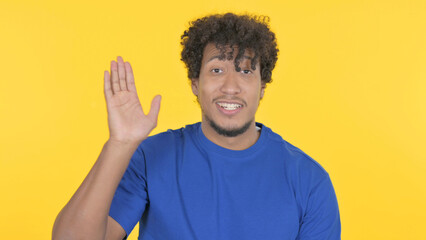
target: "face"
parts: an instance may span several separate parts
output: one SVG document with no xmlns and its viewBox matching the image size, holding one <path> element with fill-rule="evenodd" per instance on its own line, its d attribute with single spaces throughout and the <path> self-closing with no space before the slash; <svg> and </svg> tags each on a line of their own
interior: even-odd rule
<svg viewBox="0 0 426 240">
<path fill-rule="evenodd" d="M 261 98 L 263 97 L 265 85 L 261 81 L 259 62 L 256 66 L 256 70 L 251 69 L 251 59 L 254 55 L 251 51 L 246 51 L 240 63 L 239 67 L 241 68 L 239 72 L 235 70 L 234 59 L 228 60 L 220 60 L 220 50 L 215 47 L 215 44 L 210 43 L 205 47 L 199 77 L 198 79 L 192 79 L 192 91 L 197 97 L 201 107 L 202 113 L 202 120 L 205 127 L 221 135 L 229 137 L 234 137 L 244 133 L 249 129 L 255 129 L 254 121 L 255 115 Z M 234 49 L 234 57 L 238 53 L 238 49 Z M 227 51 L 231 51 L 230 47 Z"/>
</svg>

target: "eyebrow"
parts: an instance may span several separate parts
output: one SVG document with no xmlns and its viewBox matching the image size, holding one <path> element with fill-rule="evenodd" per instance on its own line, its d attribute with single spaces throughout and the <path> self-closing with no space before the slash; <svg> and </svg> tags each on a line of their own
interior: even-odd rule
<svg viewBox="0 0 426 240">
<path fill-rule="evenodd" d="M 209 62 L 215 59 L 219 59 L 220 60 L 221 55 L 216 55 L 218 56 L 214 56 L 210 58 L 207 62 Z M 252 60 L 252 57 L 251 57 L 244 55 L 243 58 L 245 59 Z"/>
</svg>

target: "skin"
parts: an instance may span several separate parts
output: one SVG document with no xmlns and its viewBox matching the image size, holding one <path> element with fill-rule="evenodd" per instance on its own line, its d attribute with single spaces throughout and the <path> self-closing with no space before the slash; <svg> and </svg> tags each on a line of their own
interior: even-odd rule
<svg viewBox="0 0 426 240">
<path fill-rule="evenodd" d="M 258 108 L 259 102 L 264 94 L 265 85 L 261 80 L 259 62 L 255 70 L 251 69 L 251 65 L 250 58 L 254 55 L 251 51 L 246 51 L 244 59 L 240 63 L 241 72 L 235 71 L 234 59 L 230 60 L 219 60 L 220 50 L 216 48 L 215 44 L 211 43 L 205 46 L 199 78 L 192 79 L 192 91 L 198 98 L 202 112 L 202 131 L 207 138 L 216 144 L 225 148 L 235 150 L 241 150 L 246 149 L 253 145 L 259 137 L 259 133 L 256 129 L 255 122 L 255 114 Z M 219 134 L 210 124 L 211 121 L 222 128 L 228 130 L 238 129 L 250 122 L 249 128 L 243 133 L 234 137 L 229 137 Z M 225 112 L 219 107 L 218 103 L 237 103 L 242 105 L 236 113 Z M 228 52 L 232 50 L 228 47 Z M 238 52 L 237 48 L 234 52 Z"/>
</svg>

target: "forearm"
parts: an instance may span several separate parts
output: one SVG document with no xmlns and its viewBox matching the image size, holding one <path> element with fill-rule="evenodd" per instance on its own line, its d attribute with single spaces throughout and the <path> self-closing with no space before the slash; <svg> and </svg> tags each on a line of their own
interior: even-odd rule
<svg viewBox="0 0 426 240">
<path fill-rule="evenodd" d="M 83 237 L 86 239 L 103 239 L 105 235 L 108 216 L 109 211 L 112 200 L 117 187 L 129 163 L 129 162 L 139 143 L 122 143 L 109 140 L 105 144 L 98 159 L 81 185 L 67 204 L 58 215 L 53 228 L 52 239 L 71 239 Z"/>
</svg>

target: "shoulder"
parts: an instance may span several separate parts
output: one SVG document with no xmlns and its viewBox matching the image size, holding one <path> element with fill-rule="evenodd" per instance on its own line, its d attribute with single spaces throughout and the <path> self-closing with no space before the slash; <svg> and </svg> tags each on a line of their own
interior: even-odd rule
<svg viewBox="0 0 426 240">
<path fill-rule="evenodd" d="M 272 131 L 270 128 L 263 126 L 268 133 L 268 137 L 269 139 L 268 144 L 270 145 L 269 148 L 276 149 L 281 156 L 287 171 L 296 174 L 303 176 L 314 175 L 318 178 L 328 178 L 328 173 L 319 163 L 306 153 L 299 148 L 289 142 L 285 140 L 278 134 Z"/>
<path fill-rule="evenodd" d="M 334 191 L 329 174 L 319 163 L 299 148 L 285 140 L 279 135 L 271 131 L 270 131 L 268 143 L 278 150 L 284 171 L 284 177 L 294 193 L 295 198 L 304 214 L 308 209 L 308 201 L 323 201 L 317 199 L 324 198 L 331 198 L 330 202 L 335 203 L 333 199 L 335 199 Z"/>
<path fill-rule="evenodd" d="M 170 150 L 183 142 L 187 138 L 195 133 L 196 129 L 200 123 L 194 123 L 196 124 L 185 125 L 187 126 L 177 129 L 170 129 L 164 132 L 159 133 L 151 136 L 146 139 L 140 144 L 139 148 L 145 152 L 149 151 L 164 152 L 165 149 Z"/>
</svg>

